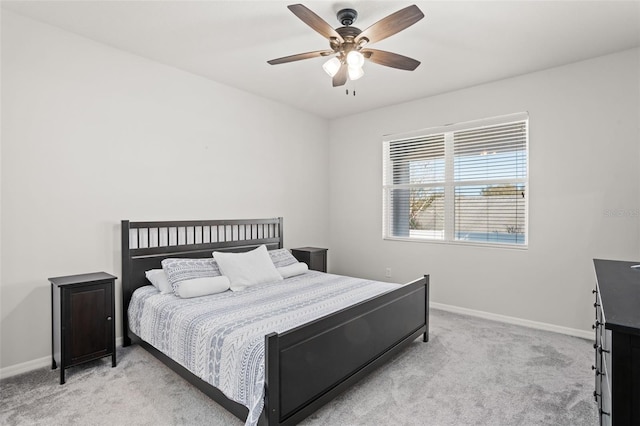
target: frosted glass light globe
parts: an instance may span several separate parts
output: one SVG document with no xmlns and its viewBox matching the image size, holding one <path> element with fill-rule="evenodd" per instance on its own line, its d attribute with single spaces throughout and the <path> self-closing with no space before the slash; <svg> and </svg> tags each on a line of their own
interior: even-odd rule
<svg viewBox="0 0 640 426">
<path fill-rule="evenodd" d="M 348 69 L 348 73 L 350 80 L 354 81 L 362 77 L 364 74 L 363 68 L 361 66 L 359 67 L 349 66 Z"/>
<path fill-rule="evenodd" d="M 347 64 L 351 67 L 356 67 L 361 68 L 364 63 L 364 56 L 359 52 L 354 50 L 348 53 L 346 58 Z"/>
<path fill-rule="evenodd" d="M 333 57 L 333 58 L 329 60 L 323 64 L 323 69 L 326 71 L 329 76 L 334 77 L 342 65 L 340 61 L 337 57 Z"/>
</svg>

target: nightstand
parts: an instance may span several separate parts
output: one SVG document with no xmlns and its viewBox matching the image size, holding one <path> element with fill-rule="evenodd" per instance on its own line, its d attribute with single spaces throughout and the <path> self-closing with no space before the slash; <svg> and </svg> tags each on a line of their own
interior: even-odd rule
<svg viewBox="0 0 640 426">
<path fill-rule="evenodd" d="M 291 249 L 291 253 L 298 261 L 306 263 L 310 269 L 322 272 L 327 272 L 327 250 L 329 250 L 325 248 L 309 247 L 303 247 L 299 248 Z"/>
<path fill-rule="evenodd" d="M 65 369 L 92 360 L 108 356 L 112 356 L 112 367 L 116 367 L 115 336 L 115 317 L 114 282 L 117 277 L 104 272 L 49 278 L 51 285 L 52 317 L 52 370 L 60 366 L 60 384 L 65 384 Z"/>
</svg>

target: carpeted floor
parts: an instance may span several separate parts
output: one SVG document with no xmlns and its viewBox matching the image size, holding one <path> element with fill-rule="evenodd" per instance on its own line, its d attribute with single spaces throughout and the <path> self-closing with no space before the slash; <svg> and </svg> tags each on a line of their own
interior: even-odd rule
<svg viewBox="0 0 640 426">
<path fill-rule="evenodd" d="M 430 343 L 417 340 L 398 356 L 305 420 L 302 425 L 430 425 L 436 426 L 489 425 L 513 425 L 594 426 L 598 424 L 596 406 L 592 396 L 594 377 L 590 367 L 593 360 L 592 341 L 435 310 L 431 310 Z M 241 421 L 225 411 L 138 346 L 118 349 L 118 367 L 111 368 L 110 357 L 66 370 L 66 385 L 58 385 L 58 370 L 42 369 L 0 381 L 0 425 L 243 425 Z"/>
</svg>

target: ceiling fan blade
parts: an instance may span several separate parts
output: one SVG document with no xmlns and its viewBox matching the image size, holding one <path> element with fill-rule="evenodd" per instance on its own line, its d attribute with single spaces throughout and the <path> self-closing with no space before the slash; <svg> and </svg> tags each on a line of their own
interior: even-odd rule
<svg viewBox="0 0 640 426">
<path fill-rule="evenodd" d="M 412 58 L 386 51 L 371 49 L 362 49 L 361 52 L 364 56 L 372 62 L 382 65 L 399 69 L 411 71 L 415 70 L 420 64 L 420 62 Z"/>
<path fill-rule="evenodd" d="M 320 50 L 316 51 L 308 52 L 288 56 L 267 61 L 269 64 L 273 65 L 285 63 L 307 59 L 324 56 L 327 56 L 334 53 L 336 53 L 331 50 Z"/>
<path fill-rule="evenodd" d="M 310 27 L 323 36 L 328 39 L 335 38 L 342 43 L 344 40 L 337 31 L 321 18 L 308 8 L 301 4 L 288 5 L 289 10 Z"/>
<path fill-rule="evenodd" d="M 333 78 L 332 82 L 334 87 L 342 86 L 343 85 L 347 82 L 348 68 L 347 64 L 342 64 L 340 68 Z"/>
<path fill-rule="evenodd" d="M 365 37 L 371 43 L 377 42 L 397 33 L 407 28 L 422 19 L 424 15 L 420 9 L 415 5 L 411 5 L 388 16 L 375 23 L 360 33 L 355 40 L 356 43 Z"/>
</svg>

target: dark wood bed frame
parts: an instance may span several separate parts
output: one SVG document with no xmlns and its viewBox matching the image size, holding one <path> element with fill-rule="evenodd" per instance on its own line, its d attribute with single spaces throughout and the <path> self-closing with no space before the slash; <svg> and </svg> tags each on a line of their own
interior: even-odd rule
<svg viewBox="0 0 640 426">
<path fill-rule="evenodd" d="M 425 276 L 410 283 L 399 285 L 398 289 L 367 300 L 283 333 L 271 333 L 265 336 L 265 403 L 259 424 L 264 425 L 286 425 L 298 423 L 397 353 L 422 334 L 424 343 L 429 339 L 429 276 Z M 129 330 L 127 311 L 134 290 L 149 283 L 145 277 L 145 270 L 161 268 L 161 261 L 167 257 L 197 258 L 210 257 L 213 250 L 238 252 L 251 250 L 263 244 L 269 249 L 283 248 L 283 218 L 251 220 L 164 221 L 144 222 L 122 221 L 122 248 L 123 346 L 138 343 L 165 364 L 237 417 L 245 421 L 248 411 L 246 407 L 227 398 L 221 391 L 194 375 L 184 367 L 141 339 Z"/>
</svg>

